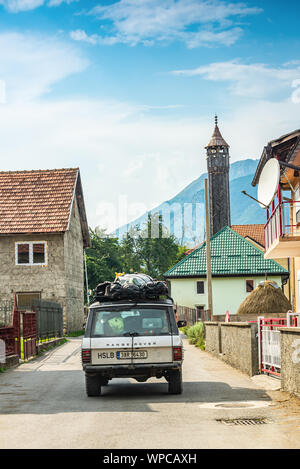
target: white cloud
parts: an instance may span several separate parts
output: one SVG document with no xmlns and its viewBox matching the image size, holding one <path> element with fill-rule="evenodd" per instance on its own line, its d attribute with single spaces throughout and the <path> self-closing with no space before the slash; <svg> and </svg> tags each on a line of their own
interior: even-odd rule
<svg viewBox="0 0 300 469">
<path fill-rule="evenodd" d="M 17 13 L 19 12 L 32 10 L 37 8 L 45 4 L 50 7 L 58 6 L 64 3 L 69 4 L 80 0 L 49 0 L 46 4 L 46 0 L 0 0 L 0 5 L 4 6 L 6 10 L 12 13 Z"/>
<path fill-rule="evenodd" d="M 106 35 L 102 35 L 102 39 L 110 37 L 113 42 L 121 42 L 133 45 L 140 43 L 150 45 L 155 41 L 160 42 L 178 40 L 185 42 L 190 48 L 202 45 L 222 44 L 230 45 L 240 37 L 243 29 L 233 26 L 241 17 L 261 13 L 261 8 L 249 7 L 244 3 L 230 3 L 220 0 L 120 0 L 107 6 L 100 5 L 93 8 L 89 13 L 103 20 L 111 22 L 111 27 Z M 194 27 L 193 31 L 188 28 Z M 99 38 L 96 42 L 100 42 Z"/>
<path fill-rule="evenodd" d="M 201 31 L 196 33 L 189 33 L 184 39 L 188 47 L 189 48 L 193 48 L 201 46 L 208 46 L 218 44 L 229 46 L 233 44 L 240 38 L 243 33 L 242 29 L 238 27 L 223 31 L 217 32 L 206 30 Z"/>
<path fill-rule="evenodd" d="M 44 4 L 44 0 L 1 0 L 0 3 L 1 4 L 9 11 L 13 13 L 17 13 L 21 11 L 25 11 L 32 10 Z"/>
<path fill-rule="evenodd" d="M 1 166 L 2 170 L 66 167 L 80 167 L 89 222 L 91 226 L 101 225 L 102 220 L 99 208 L 108 202 L 118 209 L 119 196 L 126 195 L 128 199 L 128 204 L 143 204 L 148 210 L 173 196 L 206 170 L 205 147 L 213 131 L 213 116 L 204 115 L 197 119 L 189 118 L 172 119 L 172 114 L 164 117 L 154 117 L 141 111 L 141 107 L 125 103 L 101 101 L 93 99 L 80 100 L 73 99 L 52 102 L 37 100 L 25 103 L 0 105 L 0 134 L 2 161 Z M 254 101 L 220 118 L 220 130 L 230 145 L 231 162 L 247 158 L 259 158 L 264 145 L 270 140 L 299 127 L 299 106 L 288 100 L 281 102 Z M 112 221 L 111 228 L 115 228 Z"/>
<path fill-rule="evenodd" d="M 81 41 L 89 43 L 94 45 L 97 43 L 98 39 L 97 40 L 97 35 L 92 35 L 88 36 L 84 30 L 77 29 L 77 30 L 72 31 L 70 32 L 70 36 L 73 40 L 77 41 Z"/>
<path fill-rule="evenodd" d="M 254 98 L 262 98 L 274 96 L 283 90 L 291 89 L 293 81 L 300 77 L 300 64 L 294 61 L 288 65 L 294 65 L 294 67 L 287 67 L 287 64 L 280 67 L 272 67 L 262 63 L 246 65 L 236 60 L 232 61 L 213 63 L 193 69 L 187 70 L 179 70 L 171 72 L 175 75 L 191 76 L 200 76 L 207 80 L 217 82 L 228 82 L 230 91 L 237 96 L 242 96 Z"/>
<path fill-rule="evenodd" d="M 72 45 L 54 38 L 35 36 L 29 34 L 11 33 L 0 34 L 0 52 L 1 62 L 0 79 L 5 81 L 6 95 L 7 102 L 30 100 L 49 92 L 54 84 L 72 74 L 82 71 L 87 65 L 87 60 L 82 57 L 76 48 Z"/>
<path fill-rule="evenodd" d="M 71 39 L 75 40 L 76 41 L 80 41 L 88 43 L 93 45 L 100 44 L 112 45 L 112 44 L 118 42 L 113 38 L 109 38 L 101 37 L 101 36 L 97 34 L 87 35 L 85 31 L 80 29 L 76 29 L 78 30 L 71 31 L 70 34 Z"/>
<path fill-rule="evenodd" d="M 80 1 L 78 0 L 49 0 L 47 4 L 47 6 L 52 7 L 60 6 L 63 3 L 69 4 Z"/>
<path fill-rule="evenodd" d="M 188 48 L 193 48 L 201 46 L 211 46 L 218 44 L 229 46 L 236 42 L 243 32 L 241 28 L 233 28 L 226 31 L 217 32 L 205 30 L 199 32 L 186 34 L 187 33 L 178 33 L 176 38 L 183 40 L 186 44 Z M 138 40 L 131 38 L 125 38 L 120 35 L 114 36 L 102 36 L 98 34 L 93 34 L 89 35 L 83 30 L 79 29 L 70 32 L 70 36 L 73 40 L 85 42 L 94 45 L 98 44 L 107 45 L 113 45 L 119 42 L 128 43 L 132 46 L 137 44 Z M 145 39 L 142 41 L 145 46 L 152 46 L 156 42 L 153 40 L 147 40 Z"/>
</svg>

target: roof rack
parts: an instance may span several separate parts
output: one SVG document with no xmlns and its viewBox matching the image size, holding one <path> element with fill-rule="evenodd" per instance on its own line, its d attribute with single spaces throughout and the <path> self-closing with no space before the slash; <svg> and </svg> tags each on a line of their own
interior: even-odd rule
<svg viewBox="0 0 300 469">
<path fill-rule="evenodd" d="M 150 300 L 169 299 L 173 302 L 172 298 L 169 295 L 167 282 L 154 280 L 150 277 L 143 274 L 116 274 L 116 280 L 112 282 L 107 281 L 99 284 L 96 288 L 94 297 L 92 303 L 97 301 L 102 302 L 111 302 L 123 300 L 130 300 L 135 301 Z"/>
</svg>

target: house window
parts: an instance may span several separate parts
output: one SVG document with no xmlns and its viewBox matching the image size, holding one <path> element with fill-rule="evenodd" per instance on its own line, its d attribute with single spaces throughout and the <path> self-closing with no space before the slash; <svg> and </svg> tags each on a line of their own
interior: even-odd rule
<svg viewBox="0 0 300 469">
<path fill-rule="evenodd" d="M 204 294 L 204 281 L 198 281 L 197 284 L 197 294 Z"/>
<path fill-rule="evenodd" d="M 47 242 L 18 242 L 15 244 L 16 260 L 16 265 L 47 265 Z"/>
<path fill-rule="evenodd" d="M 249 293 L 253 291 L 254 289 L 254 281 L 252 280 L 246 280 L 246 292 Z"/>
</svg>

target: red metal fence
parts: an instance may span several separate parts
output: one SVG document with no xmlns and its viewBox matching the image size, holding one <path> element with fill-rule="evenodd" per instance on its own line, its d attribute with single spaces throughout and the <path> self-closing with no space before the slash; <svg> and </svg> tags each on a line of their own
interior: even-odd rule
<svg viewBox="0 0 300 469">
<path fill-rule="evenodd" d="M 282 201 L 277 203 L 277 206 L 273 202 L 271 213 L 267 209 L 267 222 L 264 229 L 265 231 L 265 240 L 266 250 L 268 250 L 275 240 L 283 236 L 293 236 L 300 235 L 299 225 L 300 203 L 299 201 Z M 291 214 L 295 208 L 296 224 L 291 224 Z"/>
<path fill-rule="evenodd" d="M 42 301 L 27 308 L 27 312 L 18 308 L 16 294 L 10 312 L 7 301 L 0 305 L 0 336 L 1 344 L 5 344 L 5 358 L 16 355 L 25 360 L 37 354 L 37 341 L 44 342 L 58 337 L 62 337 L 63 333 L 63 313 L 61 305 L 52 302 Z M 2 359 L 2 351 L 1 353 L 1 361 Z"/>
<path fill-rule="evenodd" d="M 259 366 L 260 372 L 280 377 L 281 373 L 281 355 L 280 328 L 291 327 L 300 327 L 300 314 L 296 314 L 289 311 L 286 318 L 270 318 L 258 317 L 258 338 L 259 360 Z"/>
<path fill-rule="evenodd" d="M 11 321 L 11 324 L 5 326 L 0 328 L 0 339 L 4 341 L 5 345 L 5 351 L 6 357 L 13 356 L 11 355 L 16 355 L 20 356 L 21 349 L 20 332 L 20 313 L 17 309 L 16 297 L 13 305 L 13 309 L 10 321 Z"/>
<path fill-rule="evenodd" d="M 23 350 L 23 355 L 24 361 L 32 356 L 36 355 L 37 351 L 37 322 L 36 313 L 32 312 L 22 312 L 22 328 Z"/>
</svg>

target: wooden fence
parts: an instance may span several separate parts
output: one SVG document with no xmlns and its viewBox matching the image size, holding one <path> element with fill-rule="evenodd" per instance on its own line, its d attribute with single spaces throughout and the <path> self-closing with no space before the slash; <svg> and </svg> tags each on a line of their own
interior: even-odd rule
<svg viewBox="0 0 300 469">
<path fill-rule="evenodd" d="M 194 325 L 197 321 L 197 311 L 195 308 L 191 308 L 179 305 L 176 306 L 177 319 L 180 320 L 185 320 L 189 326 L 190 326 Z"/>
<path fill-rule="evenodd" d="M 198 312 L 196 308 L 192 308 L 180 305 L 176 305 L 176 309 L 178 320 L 185 320 L 189 326 L 193 325 L 197 322 L 202 321 L 202 322 L 211 320 L 210 313 L 208 310 L 199 310 Z"/>
</svg>

